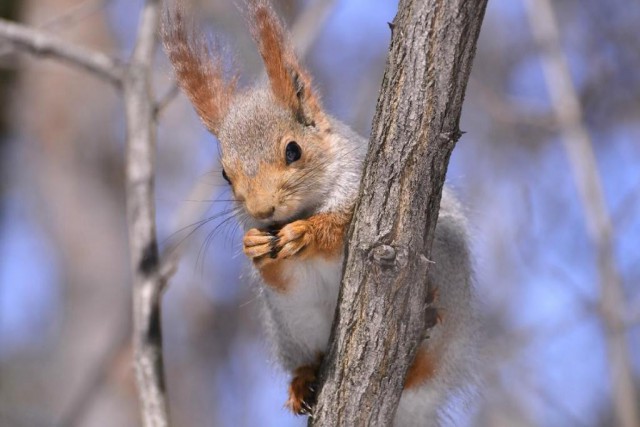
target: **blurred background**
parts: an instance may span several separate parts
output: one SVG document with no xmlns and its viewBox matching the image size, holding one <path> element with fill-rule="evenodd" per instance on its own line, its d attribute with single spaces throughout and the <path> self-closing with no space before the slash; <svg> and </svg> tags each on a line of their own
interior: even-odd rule
<svg viewBox="0 0 640 427">
<path fill-rule="evenodd" d="M 484 333 L 483 385 L 475 404 L 466 409 L 453 402 L 449 424 L 456 426 L 616 426 L 616 402 L 638 407 L 640 356 L 640 86 L 640 3 L 617 0 L 556 0 L 551 4 L 557 20 L 550 21 L 539 1 L 489 0 L 462 117 L 463 136 L 454 152 L 448 174 L 448 181 L 468 209 Z M 85 73 L 48 60 L 23 56 L 0 41 L 0 423 L 1 427 L 139 426 L 130 352 L 130 275 L 126 242 L 123 153 L 124 125 L 122 100 L 114 88 Z M 286 377 L 271 361 L 267 344 L 263 341 L 255 289 L 245 279 L 239 232 L 232 219 L 184 228 L 201 218 L 225 211 L 228 193 L 221 177 L 216 140 L 204 130 L 185 98 L 176 93 L 167 60 L 158 48 L 155 77 L 157 94 L 164 101 L 158 115 L 157 219 L 160 248 L 179 244 L 184 256 L 163 300 L 164 345 L 171 417 L 175 426 L 302 426 L 306 422 L 285 412 Z M 283 0 L 275 2 L 284 19 L 298 30 L 296 36 L 328 111 L 368 136 L 384 66 L 396 2 L 376 0 Z M 0 14 L 123 59 L 128 58 L 135 36 L 141 0 L 1 0 Z M 201 16 L 236 56 L 245 84 L 260 76 L 262 66 L 234 1 L 200 0 Z M 569 141 L 576 139 L 595 153 L 596 168 L 587 168 L 589 177 L 602 188 L 604 200 L 581 198 L 579 169 Z M 590 226 L 593 216 L 604 215 L 604 231 Z M 607 313 L 607 294 L 622 289 Z M 571 79 L 547 79 L 564 68 Z"/>
</svg>

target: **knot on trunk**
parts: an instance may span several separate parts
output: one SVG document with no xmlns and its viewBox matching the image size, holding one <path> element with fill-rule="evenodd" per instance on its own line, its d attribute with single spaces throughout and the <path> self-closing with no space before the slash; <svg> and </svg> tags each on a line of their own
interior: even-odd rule
<svg viewBox="0 0 640 427">
<path fill-rule="evenodd" d="M 402 268 L 406 266 L 408 257 L 408 252 L 405 248 L 392 246 L 385 244 L 381 244 L 373 247 L 370 253 L 370 257 L 377 266 L 384 270 Z"/>
</svg>

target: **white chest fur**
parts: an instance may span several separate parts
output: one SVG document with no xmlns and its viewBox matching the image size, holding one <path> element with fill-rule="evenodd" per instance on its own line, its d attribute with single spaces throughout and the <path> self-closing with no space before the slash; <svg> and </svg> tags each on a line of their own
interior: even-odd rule
<svg viewBox="0 0 640 427">
<path fill-rule="evenodd" d="M 340 284 L 342 263 L 342 257 L 329 260 L 318 257 L 307 260 L 298 260 L 286 263 L 284 273 L 288 285 L 286 293 L 277 293 L 270 290 L 266 290 L 267 302 L 267 308 L 271 313 L 275 328 L 280 329 L 276 332 L 282 339 L 282 333 L 291 340 L 286 346 L 290 352 L 294 352 L 299 354 L 288 354 L 286 358 L 295 359 L 302 363 L 315 361 L 319 353 L 325 353 L 334 316 Z"/>
</svg>

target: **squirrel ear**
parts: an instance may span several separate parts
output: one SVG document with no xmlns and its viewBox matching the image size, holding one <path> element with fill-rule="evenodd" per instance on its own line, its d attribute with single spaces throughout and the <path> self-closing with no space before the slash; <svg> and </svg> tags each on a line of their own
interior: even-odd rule
<svg viewBox="0 0 640 427">
<path fill-rule="evenodd" d="M 199 30 L 192 20 L 186 23 L 182 7 L 179 0 L 172 10 L 167 9 L 164 14 L 162 25 L 162 36 L 164 47 L 169 59 L 173 66 L 178 84 L 190 100 L 199 116 L 205 125 L 213 134 L 217 135 L 236 91 L 238 76 L 236 72 L 231 78 L 225 79 L 225 74 L 223 58 L 219 51 Z"/>
<path fill-rule="evenodd" d="M 248 0 L 248 7 L 250 17 L 252 34 L 257 44 L 266 69 L 273 95 L 279 101 L 293 113 L 298 121 L 304 125 L 322 128 L 328 127 L 328 121 L 322 110 L 318 96 L 313 91 L 311 78 L 307 71 L 301 66 L 292 48 L 285 35 L 282 24 L 267 0 Z"/>
</svg>

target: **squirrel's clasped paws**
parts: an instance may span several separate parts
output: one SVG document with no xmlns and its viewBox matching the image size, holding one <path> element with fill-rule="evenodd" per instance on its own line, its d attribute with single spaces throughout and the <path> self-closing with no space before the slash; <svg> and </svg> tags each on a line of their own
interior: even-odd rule
<svg viewBox="0 0 640 427">
<path fill-rule="evenodd" d="M 269 256 L 272 254 L 275 242 L 275 235 L 268 231 L 263 231 L 253 228 L 246 233 L 243 239 L 243 250 L 246 256 L 251 259 L 256 260 L 262 257 Z"/>
<path fill-rule="evenodd" d="M 303 366 L 296 369 L 292 380 L 289 387 L 289 398 L 286 405 L 294 414 L 301 415 L 311 415 L 316 402 L 318 385 L 317 380 L 317 366 Z"/>
<path fill-rule="evenodd" d="M 279 230 L 273 231 L 264 231 L 256 229 L 250 229 L 245 235 L 243 241 L 243 250 L 246 255 L 253 260 L 256 264 L 260 265 L 275 259 L 284 259 L 289 258 L 297 254 L 308 245 L 311 239 L 309 222 L 304 220 L 298 220 L 286 225 Z"/>
<path fill-rule="evenodd" d="M 309 244 L 311 239 L 311 229 L 309 221 L 303 220 L 298 220 L 286 225 L 277 232 L 276 239 L 277 239 L 275 248 L 277 251 L 278 258 L 288 258 L 297 254 Z"/>
</svg>

